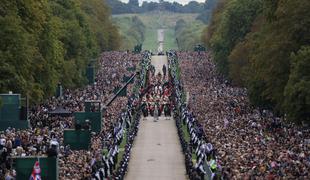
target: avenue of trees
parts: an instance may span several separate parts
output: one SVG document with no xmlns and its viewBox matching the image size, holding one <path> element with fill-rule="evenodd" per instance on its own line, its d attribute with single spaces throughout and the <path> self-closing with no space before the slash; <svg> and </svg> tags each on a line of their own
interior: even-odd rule
<svg viewBox="0 0 310 180">
<path fill-rule="evenodd" d="M 290 120 L 297 122 L 310 122 L 310 112 L 310 10 L 310 0 L 305 0 L 221 0 L 213 14 L 210 25 L 204 35 L 204 41 L 213 51 L 214 60 L 217 66 L 218 72 L 230 80 L 235 85 L 247 87 L 251 102 L 255 105 L 265 108 L 270 108 L 280 115 L 284 115 Z"/>
<path fill-rule="evenodd" d="M 102 0 L 25 0 L 21 1 L 11 0 L 2 0 L 0 4 L 0 74 L 0 93 L 6 93 L 10 91 L 29 96 L 32 102 L 40 102 L 46 97 L 53 95 L 59 81 L 67 88 L 78 87 L 86 83 L 85 70 L 91 59 L 96 58 L 100 52 L 107 50 L 116 50 L 119 46 L 119 34 L 117 29 L 110 20 L 109 9 Z"/>
</svg>

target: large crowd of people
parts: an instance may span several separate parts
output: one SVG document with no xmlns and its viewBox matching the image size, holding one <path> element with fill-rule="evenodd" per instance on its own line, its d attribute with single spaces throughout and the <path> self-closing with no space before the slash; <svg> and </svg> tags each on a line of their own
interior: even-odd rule
<svg viewBox="0 0 310 180">
<path fill-rule="evenodd" d="M 174 115 L 181 145 L 185 158 L 185 162 L 186 172 L 190 180 L 213 179 L 219 179 L 220 177 L 218 169 L 218 165 L 214 149 L 212 144 L 206 138 L 203 132 L 202 124 L 198 121 L 194 115 L 187 106 L 184 88 L 180 79 L 180 69 L 178 65 L 178 57 L 174 51 L 167 52 L 169 61 L 170 71 L 170 76 L 173 86 L 173 93 Z"/>
<path fill-rule="evenodd" d="M 310 135 L 308 127 L 300 126 L 288 122 L 282 117 L 277 117 L 269 110 L 259 109 L 251 106 L 248 98 L 246 89 L 231 86 L 228 81 L 217 75 L 215 67 L 208 52 L 178 52 L 177 54 L 181 70 L 181 80 L 184 86 L 184 91 L 189 93 L 187 108 L 192 112 L 194 116 L 203 126 L 204 135 L 208 142 L 212 143 L 216 151 L 217 160 L 224 179 L 310 179 Z"/>
<path fill-rule="evenodd" d="M 0 179 L 15 179 L 16 173 L 12 165 L 12 157 L 43 156 L 59 156 L 59 179 L 102 179 L 108 176 L 118 180 L 124 177 L 130 157 L 130 152 L 134 138 L 137 134 L 140 114 L 132 114 L 140 107 L 144 116 L 159 116 L 163 112 L 168 116 L 173 108 L 174 114 L 180 120 L 176 121 L 183 151 L 185 155 L 186 169 L 190 179 L 202 179 L 206 174 L 203 161 L 207 160 L 213 177 L 219 177 L 226 179 L 310 179 L 310 135 L 308 127 L 299 126 L 288 122 L 282 117 L 277 117 L 269 110 L 256 108 L 250 105 L 246 89 L 231 86 L 228 81 L 219 76 L 208 52 L 176 52 L 175 57 L 175 62 L 169 64 L 170 67 L 163 67 L 162 73 L 155 73 L 154 68 L 146 61 L 139 61 L 142 59 L 150 60 L 150 54 L 145 55 L 122 52 L 104 52 L 101 57 L 94 84 L 76 90 L 66 89 L 60 97 L 53 97 L 30 109 L 29 118 L 31 128 L 24 130 L 17 130 L 11 127 L 0 133 Z M 64 146 L 63 129 L 75 128 L 74 116 L 52 116 L 48 113 L 60 107 L 70 112 L 85 111 L 84 100 L 95 100 L 105 104 L 109 101 L 114 94 L 115 89 L 124 86 L 123 77 L 134 74 L 128 68 L 136 67 L 140 62 L 143 67 L 134 84 L 129 84 L 127 90 L 128 96 L 118 98 L 107 108 L 103 118 L 103 130 L 99 133 L 92 133 L 90 150 L 71 150 L 69 146 Z M 126 140 L 121 159 L 117 159 L 120 145 L 125 131 L 127 132 Z M 186 142 L 183 126 L 187 127 L 190 143 Z M 192 153 L 196 154 L 196 162 L 192 161 Z M 182 70 L 178 78 L 177 66 Z M 220 177 L 216 173 L 220 172 Z"/>
<path fill-rule="evenodd" d="M 121 113 L 118 119 L 111 130 L 106 139 L 108 141 L 106 149 L 107 149 L 106 154 L 99 151 L 96 154 L 96 158 L 92 160 L 92 180 L 113 179 L 123 179 L 127 171 L 127 167 L 129 162 L 130 157 L 130 153 L 133 143 L 135 136 L 137 135 L 141 111 L 141 100 L 142 95 L 140 89 L 143 89 L 145 85 L 145 79 L 150 60 L 150 53 L 147 52 L 143 53 L 143 58 L 139 65 L 141 68 L 139 72 L 136 76 L 136 80 L 134 84 L 134 91 L 129 96 L 125 111 Z M 120 153 L 120 148 L 122 148 L 123 154 Z M 119 154 L 121 155 L 119 160 Z M 126 139 L 123 138 L 126 137 Z"/>
<path fill-rule="evenodd" d="M 93 134 L 91 141 L 91 148 L 88 150 L 72 151 L 69 146 L 64 146 L 63 141 L 63 131 L 67 128 L 75 128 L 74 119 L 72 115 L 68 117 L 52 116 L 48 113 L 60 107 L 71 112 L 75 112 L 84 111 L 84 100 L 96 100 L 104 104 L 113 96 L 114 89 L 124 85 L 123 78 L 124 75 L 129 76 L 133 74 L 128 68 L 134 68 L 143 57 L 139 54 L 135 54 L 127 52 L 104 52 L 99 60 L 99 67 L 97 71 L 95 83 L 82 88 L 73 90 L 69 89 L 64 90 L 63 95 L 57 98 L 53 97 L 47 100 L 43 103 L 35 106 L 30 109 L 29 118 L 31 128 L 24 130 L 17 130 L 13 128 L 9 128 L 5 131 L 0 133 L 0 140 L 1 166 L 0 179 L 9 178 L 14 178 L 16 173 L 12 166 L 12 157 L 19 156 L 23 157 L 28 156 L 52 156 L 56 154 L 59 158 L 59 175 L 60 179 L 90 179 L 92 172 L 92 163 L 96 157 L 96 152 L 104 147 L 103 142 L 104 138 L 113 130 L 123 109 L 126 109 L 128 98 L 124 97 L 117 98 L 107 109 L 105 114 L 102 133 L 97 134 Z M 132 85 L 129 85 L 127 93 L 132 93 Z M 52 148 L 56 144 L 57 150 Z"/>
</svg>

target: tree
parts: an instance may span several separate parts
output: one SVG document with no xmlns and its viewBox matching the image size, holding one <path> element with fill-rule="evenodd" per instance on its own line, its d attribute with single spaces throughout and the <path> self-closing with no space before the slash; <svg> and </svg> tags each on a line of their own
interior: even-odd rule
<svg viewBox="0 0 310 180">
<path fill-rule="evenodd" d="M 128 5 L 132 6 L 133 7 L 139 7 L 139 1 L 137 0 L 129 0 Z"/>
<path fill-rule="evenodd" d="M 251 1 L 245 0 L 234 0 L 228 1 L 224 8 L 224 14 L 220 15 L 217 27 L 215 31 L 210 40 L 210 45 L 214 52 L 214 59 L 217 65 L 218 71 L 225 76 L 228 77 L 229 72 L 228 57 L 234 47 L 237 43 L 242 41 L 246 35 L 251 30 L 252 24 L 256 17 L 261 11 L 261 0 L 255 0 Z"/>
<path fill-rule="evenodd" d="M 310 123 L 310 70 L 309 72 L 310 66 L 310 46 L 303 46 L 297 53 L 293 53 L 290 58 L 292 62 L 291 67 L 289 79 L 284 92 L 285 101 L 284 102 L 284 107 L 289 119 L 294 120 L 298 122 L 304 121 Z"/>
<path fill-rule="evenodd" d="M 63 85 L 67 88 L 79 87 L 85 84 L 85 70 L 90 60 L 98 55 L 100 51 L 118 48 L 118 32 L 109 19 L 109 13 L 105 4 L 99 0 L 84 1 L 66 0 L 40 0 L 34 1 L 30 0 L 18 1 L 3 0 L 0 4 L 0 33 L 1 37 L 0 42 L 0 90 L 2 94 L 11 91 L 29 96 L 31 103 L 41 102 L 45 98 L 54 94 L 57 84 L 61 81 Z"/>
<path fill-rule="evenodd" d="M 234 84 L 247 87 L 249 96 L 252 103 L 262 108 L 272 109 L 277 115 L 287 115 L 288 118 L 297 122 L 303 121 L 309 121 L 309 64 L 310 20 L 310 2 L 306 0 L 297 1 L 289 0 L 267 0 L 257 1 L 231 0 L 226 3 L 216 10 L 212 18 L 211 23 L 205 36 L 206 43 L 213 48 L 215 61 L 221 73 L 225 74 L 228 73 Z M 261 10 L 256 11 L 252 3 L 257 3 Z"/>
<path fill-rule="evenodd" d="M 200 20 L 205 23 L 208 24 L 211 18 L 212 13 L 214 9 L 215 9 L 218 2 L 218 0 L 206 0 L 204 4 L 203 9 L 202 11 L 196 19 Z"/>
<path fill-rule="evenodd" d="M 275 111 L 283 114 L 285 111 L 283 104 L 285 99 L 284 94 L 285 87 L 289 79 L 290 73 L 290 64 L 291 60 L 290 55 L 298 51 L 301 47 L 309 44 L 310 40 L 310 32 L 306 29 L 310 29 L 310 22 L 303 19 L 310 19 L 310 13 L 308 10 L 310 7 L 310 2 L 305 0 L 303 1 L 286 1 L 284 4 L 282 0 L 278 3 L 274 13 L 268 12 L 263 14 L 273 14 L 273 18 L 266 17 L 266 20 L 259 32 L 259 41 L 251 58 L 251 63 L 250 72 L 258 72 L 253 74 L 249 77 L 255 79 L 263 79 L 265 86 L 264 90 L 256 95 L 261 96 L 273 106 Z M 268 9 L 275 9 L 273 8 L 265 8 Z"/>
</svg>

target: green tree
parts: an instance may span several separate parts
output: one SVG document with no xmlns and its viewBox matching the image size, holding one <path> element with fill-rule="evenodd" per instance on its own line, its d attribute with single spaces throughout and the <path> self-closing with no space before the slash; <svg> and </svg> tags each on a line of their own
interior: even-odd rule
<svg viewBox="0 0 310 180">
<path fill-rule="evenodd" d="M 284 103 L 285 111 L 287 114 L 289 119 L 298 121 L 299 122 L 301 121 L 310 122 L 310 70 L 309 72 L 310 66 L 310 46 L 305 46 L 300 49 L 297 53 L 293 53 L 290 58 L 292 62 L 291 67 L 289 79 L 287 84 L 285 88 L 284 95 L 285 98 Z"/>
<path fill-rule="evenodd" d="M 46 97 L 48 97 L 54 94 L 58 82 L 61 82 L 67 88 L 71 88 L 81 86 L 85 84 L 85 70 L 90 60 L 98 55 L 101 51 L 118 49 L 119 43 L 119 36 L 116 27 L 112 24 L 107 6 L 104 3 L 104 1 L 96 0 L 86 1 L 82 0 L 78 1 L 72 0 L 38 0 L 34 1 L 30 0 L 18 1 L 3 0 L 0 4 L 0 60 L 0 92 L 3 93 L 10 91 L 28 96 L 33 103 L 42 101 Z"/>
<path fill-rule="evenodd" d="M 310 18 L 310 13 L 308 10 L 310 7 L 310 2 L 305 0 L 303 1 L 283 1 L 285 0 L 279 2 L 273 16 L 270 20 L 266 17 L 267 19 L 259 32 L 259 40 L 251 59 L 251 67 L 249 72 L 258 72 L 251 74 L 250 78 L 256 79 L 258 78 L 263 80 L 265 85 L 266 85 L 263 91 L 256 95 L 259 96 L 263 96 L 266 100 L 272 104 L 277 112 L 284 113 L 283 105 L 285 97 L 284 96 L 284 90 L 289 78 L 290 72 L 290 57 L 291 53 L 297 52 L 301 47 L 309 44 L 310 40 L 310 33 L 308 29 L 310 28 L 310 21 L 303 21 Z"/>
<path fill-rule="evenodd" d="M 38 68 L 45 65 L 39 50 L 38 45 L 40 40 L 39 36 L 42 32 L 47 19 L 47 2 L 43 0 L 37 1 L 24 0 L 26 1 L 4 1 L 1 4 L 1 27 L 0 35 L 4 38 L 1 38 L 1 48 L 0 57 L 2 62 L 1 67 L 1 72 L 4 76 L 1 85 L 1 91 L 4 92 L 9 90 L 26 95 L 31 98 L 32 101 L 39 101 L 43 99 L 44 95 L 44 88 L 36 79 L 37 75 L 36 73 Z"/>
<path fill-rule="evenodd" d="M 310 1 L 304 0 L 299 1 L 287 0 L 269 0 L 255 1 L 261 9 L 256 11 L 250 7 L 247 13 L 243 11 L 246 4 L 253 2 L 239 0 L 231 0 L 215 10 L 215 13 L 208 28 L 208 32 L 205 36 L 206 43 L 213 48 L 215 61 L 219 69 L 224 75 L 226 72 L 236 85 L 244 85 L 247 87 L 250 99 L 253 104 L 263 108 L 273 109 L 275 113 L 284 115 L 285 113 L 289 119 L 299 122 L 302 120 L 309 121 L 309 75 L 308 71 L 309 58 L 306 58 L 309 54 L 310 30 Z M 237 21 L 234 19 L 243 19 L 243 21 Z"/>
<path fill-rule="evenodd" d="M 219 21 L 216 29 L 210 40 L 210 45 L 214 52 L 214 59 L 217 65 L 218 71 L 227 77 L 229 72 L 228 57 L 234 47 L 237 43 L 242 41 L 248 32 L 250 32 L 252 24 L 255 19 L 261 10 L 261 4 L 262 6 L 261 0 L 255 0 L 251 1 L 245 0 L 232 0 L 228 1 L 224 8 L 224 11 L 219 19 Z"/>
<path fill-rule="evenodd" d="M 82 9 L 85 13 L 87 17 L 87 22 L 89 22 L 89 25 L 94 36 L 90 40 L 89 44 L 93 44 L 91 45 L 94 46 L 94 50 L 98 45 L 100 52 L 108 50 L 115 50 L 119 48 L 120 44 L 120 35 L 117 28 L 112 22 L 110 19 L 110 12 L 108 6 L 101 0 L 80 0 Z M 95 41 L 95 45 L 94 43 L 93 41 Z"/>
</svg>

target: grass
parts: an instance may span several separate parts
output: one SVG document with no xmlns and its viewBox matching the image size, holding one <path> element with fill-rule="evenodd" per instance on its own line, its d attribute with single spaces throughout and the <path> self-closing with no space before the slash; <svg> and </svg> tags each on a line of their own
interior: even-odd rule
<svg viewBox="0 0 310 180">
<path fill-rule="evenodd" d="M 184 136 L 185 141 L 189 144 L 190 142 L 190 135 L 187 129 L 187 126 L 182 123 L 182 129 Z M 192 160 L 193 164 L 195 164 L 197 160 L 197 156 L 195 152 L 193 152 L 192 155 Z"/>
<path fill-rule="evenodd" d="M 176 41 L 174 29 L 166 29 L 165 32 L 165 39 L 164 50 L 170 50 L 172 49 L 177 50 L 178 48 Z"/>
<path fill-rule="evenodd" d="M 194 22 L 198 14 L 194 13 L 183 13 L 161 12 L 156 11 L 152 12 L 139 14 L 126 14 L 114 15 L 112 16 L 113 20 L 120 30 L 121 35 L 126 37 L 126 33 L 130 25 L 130 18 L 134 16 L 139 17 L 146 27 L 145 32 L 145 40 L 143 43 L 143 50 L 148 50 L 157 51 L 158 46 L 157 39 L 157 29 L 165 29 L 165 33 L 164 50 L 168 50 L 173 49 L 178 50 L 178 47 L 176 41 L 175 29 L 175 25 L 178 20 L 183 19 L 186 23 L 190 23 Z M 133 43 L 131 43 L 129 38 L 124 38 L 126 39 L 124 47 L 133 49 Z"/>
<path fill-rule="evenodd" d="M 143 50 L 147 50 L 156 51 L 157 49 L 158 48 L 154 45 L 157 45 L 157 29 L 155 29 L 147 28 L 146 31 L 145 36 L 145 40 L 143 44 Z"/>
<path fill-rule="evenodd" d="M 190 141 L 190 135 L 187 129 L 186 124 L 185 126 L 182 122 L 182 130 L 184 134 L 184 138 L 188 144 Z"/>
<path fill-rule="evenodd" d="M 121 143 L 119 147 L 118 160 L 116 167 L 117 170 L 119 166 L 123 156 L 124 155 L 125 147 L 127 140 L 127 133 L 124 133 L 124 136 Z"/>
</svg>

